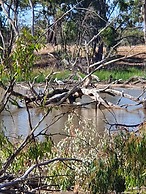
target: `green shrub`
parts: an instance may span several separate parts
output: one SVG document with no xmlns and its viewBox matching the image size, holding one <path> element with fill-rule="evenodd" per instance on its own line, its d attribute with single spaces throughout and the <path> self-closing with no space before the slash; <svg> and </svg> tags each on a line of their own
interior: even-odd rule
<svg viewBox="0 0 146 194">
<path fill-rule="evenodd" d="M 76 129 L 72 122 L 70 117 L 66 127 L 66 131 L 69 136 L 61 141 L 57 146 L 58 156 L 62 156 L 66 155 L 70 157 L 74 157 L 82 159 L 83 161 L 82 165 L 75 167 L 76 171 L 76 181 L 80 182 L 83 186 L 85 190 L 88 190 L 92 193 L 107 193 L 110 191 L 122 192 L 129 189 L 135 187 L 139 187 L 146 186 L 146 172 L 145 174 L 146 166 L 146 133 L 136 134 L 132 132 L 122 132 L 117 134 L 113 134 L 109 137 L 105 132 L 105 136 L 99 136 L 97 130 L 92 125 L 92 121 L 80 123 L 80 127 Z"/>
<path fill-rule="evenodd" d="M 51 139 L 47 135 L 43 142 L 37 140 L 28 142 L 27 146 L 17 155 L 7 170 L 10 173 L 19 176 L 25 172 L 26 172 L 27 168 L 37 163 L 55 158 L 74 158 L 81 159 L 83 162 L 67 161 L 55 161 L 46 166 L 42 166 L 41 169 L 36 169 L 32 171 L 31 176 L 37 176 L 43 173 L 44 177 L 41 181 L 50 186 L 51 189 L 69 190 L 77 184 L 81 186 L 84 191 L 87 191 L 93 194 L 100 193 L 106 194 L 106 193 L 115 191 L 119 193 L 136 187 L 140 189 L 142 186 L 146 186 L 146 137 L 145 128 L 139 128 L 138 133 L 125 131 L 108 135 L 106 130 L 103 135 L 99 135 L 96 128 L 93 125 L 92 120 L 83 121 L 79 121 L 79 125 L 76 127 L 73 121 L 74 117 L 73 115 L 69 115 L 68 120 L 65 126 L 65 133 L 62 140 L 58 144 L 53 144 Z M 12 145 L 2 132 L 0 138 L 0 168 L 2 168 L 5 162 L 13 153 L 19 143 Z"/>
</svg>

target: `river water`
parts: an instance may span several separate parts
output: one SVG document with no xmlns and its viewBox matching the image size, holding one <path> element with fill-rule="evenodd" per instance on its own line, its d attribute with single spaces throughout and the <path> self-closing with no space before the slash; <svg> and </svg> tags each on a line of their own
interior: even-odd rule
<svg viewBox="0 0 146 194">
<path fill-rule="evenodd" d="M 146 120 L 146 110 L 140 105 L 135 107 L 135 103 L 127 99 L 123 98 L 120 102 L 120 104 L 134 104 L 127 109 L 115 109 L 95 108 L 95 105 L 91 104 L 82 108 L 80 107 L 74 110 L 75 115 L 73 120 L 74 126 L 81 127 L 79 123 L 79 119 L 89 121 L 87 120 L 91 120 L 96 129 L 99 134 L 103 134 L 105 129 L 115 130 L 115 127 L 110 128 L 111 124 L 115 124 L 113 123 L 132 125 L 140 123 Z M 5 131 L 6 135 L 13 139 L 15 137 L 19 135 L 20 136 L 24 137 L 28 135 L 31 129 L 28 120 L 28 113 L 26 108 L 22 108 L 18 109 L 13 107 L 8 107 L 8 111 L 3 111 L 0 116 L 0 129 Z M 53 109 L 38 127 L 35 133 L 39 133 L 42 129 L 46 129 L 48 133 L 63 133 L 63 129 L 68 118 L 69 113 L 73 107 L 67 106 L 62 106 L 57 109 Z M 45 109 L 35 108 L 30 108 L 31 122 L 33 128 L 37 123 L 41 120 L 45 113 Z M 134 96 L 139 96 L 142 90 L 140 89 L 127 88 L 129 89 L 122 88 L 118 88 L 118 90 L 122 90 L 125 92 Z M 117 103 L 120 97 L 114 97 L 103 94 L 105 98 L 113 103 Z M 87 96 L 83 96 L 81 102 L 88 102 L 91 100 Z M 63 137 L 60 135 L 55 136 L 55 141 L 58 141 Z M 132 127 L 128 130 L 135 130 Z M 55 120 L 59 120 L 52 124 Z"/>
</svg>

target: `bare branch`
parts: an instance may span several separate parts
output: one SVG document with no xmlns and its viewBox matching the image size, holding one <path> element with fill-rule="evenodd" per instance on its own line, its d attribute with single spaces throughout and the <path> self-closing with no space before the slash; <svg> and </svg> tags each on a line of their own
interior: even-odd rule
<svg viewBox="0 0 146 194">
<path fill-rule="evenodd" d="M 19 34 L 19 33 L 16 26 L 15 27 L 15 23 L 12 19 L 12 17 L 11 19 L 4 5 L 4 2 L 1 0 L 0 0 L 0 4 L 2 8 L 2 9 L 9 21 L 12 26 L 14 31 L 17 37 Z"/>
<path fill-rule="evenodd" d="M 2 193 L 3 189 L 4 188 L 9 187 L 17 184 L 18 183 L 25 181 L 25 180 L 32 171 L 36 168 L 47 165 L 54 162 L 61 161 L 59 162 L 71 161 L 78 162 L 82 162 L 82 160 L 74 158 L 55 158 L 41 163 L 35 164 L 29 168 L 28 169 L 22 176 L 16 179 L 6 183 L 0 185 L 0 190 Z"/>
</svg>

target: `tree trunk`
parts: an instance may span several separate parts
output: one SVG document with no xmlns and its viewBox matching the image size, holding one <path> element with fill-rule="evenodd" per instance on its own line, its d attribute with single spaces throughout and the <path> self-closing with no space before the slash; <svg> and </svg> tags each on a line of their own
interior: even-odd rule
<svg viewBox="0 0 146 194">
<path fill-rule="evenodd" d="M 1 8 L 8 20 L 13 29 L 16 36 L 20 35 L 19 34 L 17 26 L 14 25 L 16 24 L 14 20 L 14 19 L 11 18 L 10 13 L 13 9 L 12 10 L 12 5 L 10 4 L 9 6 L 8 3 L 6 8 L 5 5 L 3 1 L 1 0 L 0 1 Z"/>
<path fill-rule="evenodd" d="M 144 26 L 144 39 L 146 45 L 146 0 L 144 0 L 143 8 L 143 12 Z"/>
<path fill-rule="evenodd" d="M 18 11 L 19 1 L 18 0 L 14 0 L 14 20 L 15 26 L 17 30 L 18 31 L 19 31 L 18 26 Z"/>
<path fill-rule="evenodd" d="M 100 20 L 96 21 L 95 25 L 96 27 L 96 31 L 95 29 L 94 35 L 98 34 L 99 31 L 106 26 L 106 20 L 107 22 L 106 13 L 106 2 L 105 0 L 101 0 L 96 2 L 98 6 L 98 12 L 101 18 Z M 103 43 L 100 36 L 99 36 L 94 40 L 93 45 L 93 56 L 94 54 L 93 62 L 97 62 L 102 60 L 103 56 Z M 95 48 L 99 47 L 98 48 L 98 49 Z"/>
<path fill-rule="evenodd" d="M 30 0 L 29 1 L 29 5 L 30 3 L 32 17 L 31 26 L 31 33 L 33 37 L 34 35 L 34 3 Z"/>
</svg>

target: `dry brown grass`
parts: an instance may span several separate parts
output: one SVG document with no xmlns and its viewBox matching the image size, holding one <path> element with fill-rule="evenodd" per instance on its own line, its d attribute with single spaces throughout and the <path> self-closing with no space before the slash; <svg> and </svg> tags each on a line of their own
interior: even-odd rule
<svg viewBox="0 0 146 194">
<path fill-rule="evenodd" d="M 121 55 L 125 55 L 129 54 L 130 55 L 139 53 L 143 53 L 145 52 L 146 54 L 146 45 L 136 45 L 134 46 L 122 46 L 117 49 L 118 53 Z M 44 45 L 46 46 L 42 48 L 39 52 L 39 54 L 46 54 L 51 53 L 60 49 L 61 49 L 61 46 L 60 45 L 54 46 L 50 45 L 52 44 L 46 44 L 48 45 Z M 72 52 L 76 49 L 78 48 L 75 46 L 68 46 L 68 49 Z"/>
<path fill-rule="evenodd" d="M 40 50 L 38 52 L 39 56 L 40 56 L 36 64 L 38 67 L 42 67 L 42 68 L 50 66 L 56 67 L 56 63 L 57 64 L 59 60 L 57 56 L 56 58 L 55 52 L 60 50 L 61 48 L 61 46 L 60 45 L 54 46 L 50 45 L 52 44 L 48 44 Z M 142 60 L 142 61 L 138 63 L 142 63 L 145 62 L 146 58 L 146 45 L 138 45 L 134 46 L 122 46 L 118 48 L 117 49 L 117 53 L 115 54 L 118 54 L 122 56 L 129 56 L 136 55 L 133 58 L 133 65 L 135 65 L 135 63 L 134 58 L 137 59 L 137 58 Z M 79 50 L 80 49 L 80 56 L 84 57 L 85 55 L 85 53 L 84 48 L 80 48 L 76 46 L 77 45 L 72 45 L 74 46 L 67 46 L 68 52 L 73 55 L 71 56 L 74 58 Z M 122 63 L 121 61 L 120 63 Z"/>
<path fill-rule="evenodd" d="M 146 45 L 138 45 L 134 46 L 122 46 L 117 49 L 118 53 L 122 55 L 124 55 L 128 53 L 131 54 L 141 53 L 145 52 L 146 54 Z"/>
<path fill-rule="evenodd" d="M 146 45 L 138 45 L 134 46 L 123 46 L 118 48 L 117 50 L 119 55 L 125 56 L 124 55 L 128 56 L 130 55 L 134 55 L 139 58 L 145 60 L 146 58 Z"/>
</svg>

